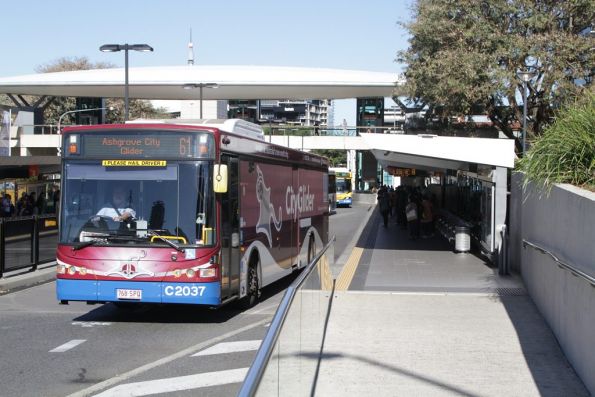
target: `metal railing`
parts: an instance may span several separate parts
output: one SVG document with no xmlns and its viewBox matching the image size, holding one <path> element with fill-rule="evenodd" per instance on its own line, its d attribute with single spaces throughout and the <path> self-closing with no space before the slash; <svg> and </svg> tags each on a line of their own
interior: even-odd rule
<svg viewBox="0 0 595 397">
<path fill-rule="evenodd" d="M 402 128 L 397 128 L 389 126 L 359 126 L 337 127 L 328 127 L 324 126 L 318 127 L 310 126 L 272 125 L 262 124 L 261 126 L 265 135 L 299 136 L 359 136 L 360 133 L 392 133 L 403 134 L 404 132 Z"/>
<path fill-rule="evenodd" d="M 35 271 L 39 264 L 54 261 L 57 244 L 58 231 L 57 229 L 58 223 L 55 215 L 36 215 L 16 218 L 0 218 L 0 279 L 6 272 L 30 268 L 31 271 Z"/>
<path fill-rule="evenodd" d="M 540 252 L 549 256 L 557 263 L 559 267 L 567 270 L 571 272 L 575 276 L 582 278 L 586 281 L 590 283 L 595 288 L 595 278 L 592 276 L 565 262 L 561 260 L 555 255 L 550 251 L 543 247 L 537 244 L 524 239 L 523 238 L 522 242 L 524 249 L 528 246 L 535 249 Z"/>
<path fill-rule="evenodd" d="M 238 395 L 242 397 L 253 396 L 260 392 L 264 395 L 270 395 L 281 390 L 280 386 L 284 381 L 283 389 L 292 395 L 301 394 L 313 395 L 316 384 L 332 300 L 334 285 L 329 262 L 334 261 L 334 244 L 337 237 L 333 236 L 324 248 L 312 260 L 293 283 L 288 287 L 274 316 L 268 331 L 245 378 Z M 293 319 L 291 313 L 295 299 L 301 291 L 306 296 L 300 303 Z M 283 353 L 279 349 L 279 341 L 284 330 L 288 334 Z M 309 283 L 318 285 L 319 289 L 302 290 Z M 296 360 L 307 359 L 306 365 L 299 361 L 299 369 L 296 373 Z M 268 366 L 273 355 L 277 358 L 276 365 Z M 265 376 L 267 380 L 264 390 L 259 389 Z M 286 371 L 288 378 L 283 378 L 283 368 L 291 368 Z M 303 378 L 311 378 L 310 382 L 302 383 Z M 324 323 L 321 327 L 316 321 L 321 321 L 324 316 Z M 298 393 L 301 387 L 305 387 L 304 393 Z M 298 348 L 292 349 L 296 343 L 300 343 Z M 309 344 L 310 350 L 301 344 Z M 302 324 L 302 317 L 307 317 Z M 315 303 L 309 307 L 308 302 Z M 296 388 L 295 382 L 300 383 Z M 312 326 L 318 328 L 313 331 Z"/>
<path fill-rule="evenodd" d="M 50 124 L 25 124 L 21 125 L 18 125 L 17 136 L 19 136 L 22 134 L 29 135 L 27 134 L 44 135 L 54 135 L 58 134 L 58 126 Z"/>
</svg>

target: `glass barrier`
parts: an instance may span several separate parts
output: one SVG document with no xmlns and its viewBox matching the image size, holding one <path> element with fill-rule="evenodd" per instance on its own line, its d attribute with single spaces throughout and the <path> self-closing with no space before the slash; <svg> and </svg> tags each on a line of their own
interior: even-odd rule
<svg viewBox="0 0 595 397">
<path fill-rule="evenodd" d="M 334 289 L 334 283 L 331 268 L 334 264 L 334 250 L 335 236 L 331 240 L 303 271 L 287 290 L 238 395 L 243 396 L 259 396 L 312 395 L 315 388 Z"/>
<path fill-rule="evenodd" d="M 32 238 L 34 226 L 34 219 L 31 217 L 18 219 L 4 219 L 4 231 L 5 239 L 3 256 L 4 254 L 5 271 L 9 271 L 32 266 L 34 262 L 32 242 Z"/>
<path fill-rule="evenodd" d="M 38 254 L 37 263 L 43 263 L 53 261 L 56 259 L 56 250 L 58 243 L 58 230 L 57 217 L 53 216 L 40 216 L 37 221 L 38 223 L 38 248 L 37 250 Z"/>
<path fill-rule="evenodd" d="M 6 272 L 30 267 L 35 269 L 38 264 L 55 260 L 56 249 L 58 241 L 57 217 L 53 215 L 38 215 L 27 217 L 5 218 L 0 219 L 0 277 Z"/>
</svg>

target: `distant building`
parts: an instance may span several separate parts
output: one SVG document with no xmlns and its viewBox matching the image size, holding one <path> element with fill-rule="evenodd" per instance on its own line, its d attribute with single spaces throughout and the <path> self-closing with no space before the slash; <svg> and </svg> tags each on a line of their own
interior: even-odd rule
<svg viewBox="0 0 595 397">
<path fill-rule="evenodd" d="M 329 126 L 329 113 L 332 106 L 332 102 L 326 99 L 320 100 L 286 100 L 229 100 L 228 118 L 239 118 L 257 123 L 266 124 L 277 124 L 301 126 Z"/>
<path fill-rule="evenodd" d="M 155 108 L 164 108 L 173 118 L 190 119 L 200 119 L 200 100 L 152 100 L 151 102 Z M 208 119 L 223 119 L 227 118 L 228 101 L 222 100 L 203 100 L 203 118 Z"/>
</svg>

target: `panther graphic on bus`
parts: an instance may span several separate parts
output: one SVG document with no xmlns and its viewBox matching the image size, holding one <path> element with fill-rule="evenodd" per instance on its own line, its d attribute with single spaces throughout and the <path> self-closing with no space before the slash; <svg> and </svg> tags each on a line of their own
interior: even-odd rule
<svg viewBox="0 0 595 397">
<path fill-rule="evenodd" d="M 279 206 L 279 217 L 277 218 L 273 204 L 271 202 L 271 188 L 266 186 L 264 179 L 264 176 L 259 166 L 256 166 L 258 176 L 256 183 L 256 193 L 257 199 L 260 205 L 260 213 L 256 228 L 257 233 L 262 233 L 266 235 L 270 247 L 272 247 L 271 224 L 272 219 L 274 226 L 277 231 L 281 231 L 282 221 L 282 208 Z"/>
</svg>

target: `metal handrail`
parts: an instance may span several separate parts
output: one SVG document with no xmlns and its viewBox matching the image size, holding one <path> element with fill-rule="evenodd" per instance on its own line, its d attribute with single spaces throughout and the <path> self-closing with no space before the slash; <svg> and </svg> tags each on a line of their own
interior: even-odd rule
<svg viewBox="0 0 595 397">
<path fill-rule="evenodd" d="M 538 245 L 527 240 L 522 239 L 523 247 L 529 246 L 541 252 L 550 256 L 554 261 L 558 263 L 559 267 L 564 268 L 569 271 L 574 275 L 583 278 L 593 286 L 595 287 L 595 278 L 578 269 L 574 266 L 570 265 L 566 263 L 561 260 L 548 250 Z"/>
<path fill-rule="evenodd" d="M 269 360 L 271 356 L 281 331 L 281 328 L 286 318 L 293 300 L 298 290 L 310 274 L 316 267 L 317 263 L 327 250 L 336 240 L 336 236 L 333 236 L 329 241 L 325 247 L 321 250 L 287 289 L 277 310 L 271 322 L 271 324 L 264 338 L 253 362 L 249 369 L 238 395 L 242 397 L 253 396 L 256 392 L 258 386 L 264 374 L 266 364 Z"/>
</svg>

